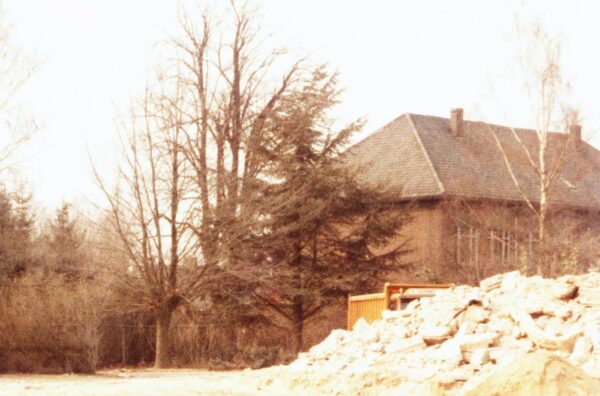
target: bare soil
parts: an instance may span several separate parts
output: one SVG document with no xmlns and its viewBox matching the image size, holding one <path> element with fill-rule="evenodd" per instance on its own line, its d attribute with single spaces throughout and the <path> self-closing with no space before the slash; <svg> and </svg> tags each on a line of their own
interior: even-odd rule
<svg viewBox="0 0 600 396">
<path fill-rule="evenodd" d="M 227 395 L 235 396 L 268 395 L 304 396 L 309 395 L 346 395 L 375 396 L 403 394 L 439 395 L 437 388 L 422 383 L 416 384 L 408 381 L 396 372 L 390 373 L 382 368 L 358 375 L 295 369 L 288 366 L 277 366 L 259 370 L 215 371 L 185 369 L 175 369 L 161 370 L 148 369 L 99 371 L 97 375 L 54 375 L 10 374 L 0 375 L 0 396 L 10 395 L 29 396 L 34 395 L 55 396 L 96 395 L 109 396 L 113 395 L 134 396 L 142 395 L 146 396 L 161 395 L 177 396 L 182 395 L 199 395 L 208 396 Z"/>
<path fill-rule="evenodd" d="M 277 378 L 280 368 L 276 367 L 268 369 L 256 370 L 230 371 L 213 371 L 180 369 L 158 370 L 151 369 L 131 370 L 117 370 L 99 371 L 97 375 L 39 375 L 17 374 L 0 375 L 0 395 L 46 395 L 50 396 L 67 395 L 144 395 L 148 396 L 155 395 L 224 395 L 241 396 L 267 394 L 264 387 L 269 387 L 268 395 L 277 390 L 270 386 L 273 378 Z M 278 388 L 285 394 L 290 394 L 282 388 Z"/>
</svg>

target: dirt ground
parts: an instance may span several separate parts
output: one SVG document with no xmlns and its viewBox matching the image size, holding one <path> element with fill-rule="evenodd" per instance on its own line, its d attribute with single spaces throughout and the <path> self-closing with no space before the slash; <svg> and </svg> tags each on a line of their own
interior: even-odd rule
<svg viewBox="0 0 600 396">
<path fill-rule="evenodd" d="M 280 368 L 274 367 L 269 369 L 220 372 L 200 370 L 185 370 L 181 369 L 165 370 L 119 370 L 99 371 L 97 375 L 30 375 L 18 374 L 0 375 L 0 395 L 46 395 L 50 396 L 67 395 L 147 395 L 205 395 L 210 396 L 223 395 L 242 396 L 266 394 L 281 390 L 282 394 L 290 394 L 281 385 L 277 385 L 278 389 L 273 389 L 272 378 L 277 378 Z"/>
<path fill-rule="evenodd" d="M 189 395 L 202 395 L 207 396 L 228 395 L 235 396 L 268 395 L 304 396 L 309 395 L 348 395 L 375 396 L 404 394 L 438 395 L 437 390 L 425 388 L 419 383 L 417 389 L 395 372 L 388 373 L 381 369 L 357 375 L 350 375 L 333 372 L 307 371 L 299 371 L 287 366 L 277 366 L 259 370 L 225 371 L 214 371 L 183 369 L 159 370 L 150 369 L 128 370 L 109 370 L 99 371 L 97 375 L 42 375 L 10 374 L 0 375 L 0 396 L 11 395 L 77 396 L 81 395 L 124 396 L 143 396 L 166 395 L 172 396 Z"/>
</svg>

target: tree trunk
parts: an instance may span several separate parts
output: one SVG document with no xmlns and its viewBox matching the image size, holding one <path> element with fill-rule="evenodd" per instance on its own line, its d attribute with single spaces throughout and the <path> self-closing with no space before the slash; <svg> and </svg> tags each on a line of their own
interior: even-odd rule
<svg viewBox="0 0 600 396">
<path fill-rule="evenodd" d="M 170 364 L 170 358 L 169 354 L 170 344 L 170 337 L 169 333 L 172 311 L 167 309 L 166 310 L 158 312 L 155 319 L 156 321 L 156 351 L 154 368 L 167 368 Z"/>
<path fill-rule="evenodd" d="M 547 256 L 546 243 L 546 222 L 548 210 L 547 196 L 547 192 L 545 188 L 545 179 L 542 179 L 542 189 L 540 199 L 540 207 L 538 229 L 538 253 L 537 262 L 536 275 L 540 276 L 544 276 L 544 267 L 546 267 L 545 262 L 548 258 Z"/>
<path fill-rule="evenodd" d="M 538 229 L 538 253 L 537 262 L 536 275 L 541 276 L 545 275 L 543 270 L 546 258 L 545 237 L 545 212 L 542 211 L 540 214 L 540 217 Z"/>
<path fill-rule="evenodd" d="M 296 302 L 294 305 L 294 337 L 295 335 L 294 353 L 296 354 L 300 353 L 303 347 L 303 324 L 304 320 L 303 315 L 303 306 L 302 302 Z"/>
</svg>

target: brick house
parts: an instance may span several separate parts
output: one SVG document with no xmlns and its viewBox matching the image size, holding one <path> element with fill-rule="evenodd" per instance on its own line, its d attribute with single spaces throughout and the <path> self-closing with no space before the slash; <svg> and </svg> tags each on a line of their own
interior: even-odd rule
<svg viewBox="0 0 600 396">
<path fill-rule="evenodd" d="M 490 273 L 522 267 L 533 252 L 537 243 L 534 213 L 527 205 L 524 194 L 534 206 L 539 202 L 539 178 L 526 153 L 536 162 L 539 144 L 535 130 L 517 129 L 464 119 L 462 109 L 452 109 L 450 118 L 411 114 L 404 114 L 350 148 L 345 155 L 349 164 L 356 169 L 362 181 L 396 191 L 399 203 L 411 214 L 412 220 L 400 233 L 399 240 L 408 240 L 412 251 L 406 258 L 414 263 L 414 272 L 397 275 L 393 280 L 465 281 L 474 282 Z M 550 133 L 546 160 L 556 172 L 549 199 L 552 223 L 564 243 L 571 243 L 577 236 L 596 234 L 600 218 L 600 151 L 581 140 L 581 126 L 570 126 L 568 133 Z M 596 245 L 588 246 L 585 258 L 595 257 Z M 578 249 L 576 261 L 585 255 Z"/>
</svg>

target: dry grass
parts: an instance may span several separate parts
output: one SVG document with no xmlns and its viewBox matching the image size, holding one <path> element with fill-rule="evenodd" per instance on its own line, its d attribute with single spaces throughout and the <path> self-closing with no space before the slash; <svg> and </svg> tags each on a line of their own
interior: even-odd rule
<svg viewBox="0 0 600 396">
<path fill-rule="evenodd" d="M 99 296 L 103 295 L 91 281 L 68 282 L 61 277 L 48 275 L 39 272 L 28 274 L 16 280 L 3 280 L 0 303 L 0 372 L 36 372 L 41 373 L 64 372 L 83 372 L 90 373 L 95 371 L 97 358 L 98 328 L 102 305 Z"/>
</svg>

